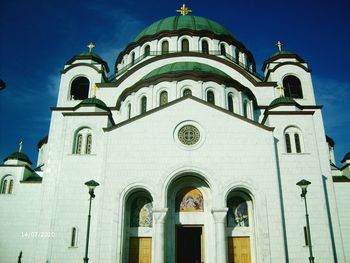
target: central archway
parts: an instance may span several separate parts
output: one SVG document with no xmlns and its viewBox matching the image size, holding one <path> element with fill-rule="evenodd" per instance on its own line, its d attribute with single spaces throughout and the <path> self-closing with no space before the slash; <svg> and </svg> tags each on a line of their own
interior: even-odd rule
<svg viewBox="0 0 350 263">
<path fill-rule="evenodd" d="M 165 256 L 168 261 L 174 263 L 179 262 L 196 261 L 201 262 L 205 260 L 212 262 L 209 248 L 214 246 L 213 239 L 205 240 L 205 236 L 210 236 L 215 235 L 213 220 L 211 212 L 212 208 L 212 192 L 206 180 L 200 175 L 193 173 L 185 173 L 177 176 L 169 183 L 166 195 L 166 200 L 168 212 L 165 224 L 165 230 L 167 238 L 165 242 Z"/>
</svg>

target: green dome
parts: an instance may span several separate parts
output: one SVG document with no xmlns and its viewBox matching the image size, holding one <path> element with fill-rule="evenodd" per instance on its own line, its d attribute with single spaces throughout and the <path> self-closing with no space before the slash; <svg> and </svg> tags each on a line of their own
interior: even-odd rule
<svg viewBox="0 0 350 263">
<path fill-rule="evenodd" d="M 295 105 L 296 103 L 294 99 L 290 97 L 281 97 L 274 99 L 270 104 L 270 106 L 283 105 Z"/>
<path fill-rule="evenodd" d="M 30 164 L 32 164 L 32 163 L 29 158 L 28 156 L 21 152 L 15 152 L 13 153 L 4 159 L 4 162 L 10 159 L 14 159 L 26 162 Z"/>
<path fill-rule="evenodd" d="M 161 32 L 168 31 L 175 31 L 183 29 L 187 29 L 195 31 L 209 31 L 214 33 L 218 35 L 227 35 L 233 37 L 233 35 L 228 30 L 218 23 L 206 18 L 195 16 L 188 15 L 184 16 L 174 16 L 165 18 L 157 21 L 152 24 L 143 30 L 135 39 L 135 42 L 145 36 L 150 36 L 155 35 Z"/>
<path fill-rule="evenodd" d="M 276 56 L 283 55 L 296 55 L 294 52 L 282 50 L 283 51 L 278 51 L 274 53 L 274 54 L 269 57 L 272 58 Z"/>
<path fill-rule="evenodd" d="M 109 111 L 109 109 L 107 105 L 101 100 L 96 98 L 97 97 L 94 97 L 85 99 L 80 103 L 79 102 L 79 106 L 88 105 L 95 105 L 100 106 L 100 107 Z"/>
<path fill-rule="evenodd" d="M 219 70 L 218 69 L 208 65 L 196 62 L 178 62 L 170 64 L 158 68 L 152 71 L 142 78 L 143 80 L 147 80 L 157 76 L 168 74 L 176 74 L 186 72 L 199 73 L 210 74 L 214 74 L 222 77 L 231 79 L 231 77 L 225 73 Z"/>
</svg>

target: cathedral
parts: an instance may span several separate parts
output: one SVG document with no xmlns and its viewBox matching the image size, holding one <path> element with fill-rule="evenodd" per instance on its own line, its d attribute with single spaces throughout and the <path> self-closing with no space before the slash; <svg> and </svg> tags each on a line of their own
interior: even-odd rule
<svg viewBox="0 0 350 263">
<path fill-rule="evenodd" d="M 87 52 L 76 55 L 69 59 L 62 67 L 57 105 L 51 108 L 51 121 L 48 135 L 38 142 L 38 160 L 35 166 L 22 150 L 8 155 L 0 166 L 0 263 L 71 263 L 75 262 L 110 263 L 297 263 L 303 262 L 334 263 L 350 262 L 350 152 L 344 155 L 341 167 L 337 167 L 334 157 L 334 141 L 326 135 L 322 118 L 322 106 L 316 103 L 309 64 L 298 54 L 284 50 L 281 42 L 277 43 L 276 51 L 263 62 L 262 75 L 257 72 L 255 58 L 247 47 L 222 25 L 207 18 L 190 15 L 190 10 L 183 4 L 179 15 L 160 19 L 144 29 L 118 55 L 111 71 L 105 60 L 95 53 L 93 42 L 89 44 Z"/>
</svg>

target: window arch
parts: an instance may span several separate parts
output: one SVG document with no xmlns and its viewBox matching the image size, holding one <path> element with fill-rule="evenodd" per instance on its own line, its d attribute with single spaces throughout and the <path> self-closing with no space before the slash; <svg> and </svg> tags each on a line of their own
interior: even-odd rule
<svg viewBox="0 0 350 263">
<path fill-rule="evenodd" d="M 168 103 L 168 93 L 167 91 L 163 91 L 160 93 L 159 100 L 159 105 L 161 106 L 167 103 Z"/>
<path fill-rule="evenodd" d="M 187 39 L 183 39 L 181 42 L 181 51 L 184 52 L 189 52 L 189 41 Z"/>
<path fill-rule="evenodd" d="M 0 194 L 11 194 L 13 193 L 14 179 L 12 175 L 7 175 L 3 177 L 1 181 Z"/>
<path fill-rule="evenodd" d="M 163 41 L 162 44 L 161 53 L 164 54 L 169 53 L 169 42 L 167 41 Z"/>
<path fill-rule="evenodd" d="M 226 49 L 225 44 L 221 44 L 220 47 L 220 54 L 224 56 L 226 56 Z"/>
<path fill-rule="evenodd" d="M 83 100 L 87 98 L 88 98 L 89 88 L 90 84 L 89 80 L 85 77 L 78 77 L 74 79 L 71 85 L 70 94 L 70 99 L 73 100 Z"/>
<path fill-rule="evenodd" d="M 203 40 L 202 43 L 202 53 L 207 54 L 209 54 L 209 45 L 207 41 L 205 40 Z"/>
<path fill-rule="evenodd" d="M 196 188 L 192 187 L 187 187 L 180 190 L 176 193 L 175 204 L 175 211 L 178 212 L 200 212 L 204 211 L 204 201 L 203 196 L 200 190 Z"/>
<path fill-rule="evenodd" d="M 283 81 L 284 93 L 285 97 L 299 98 L 303 98 L 302 88 L 300 80 L 295 76 L 291 75 L 287 75 L 289 76 L 284 77 Z"/>
<path fill-rule="evenodd" d="M 146 45 L 148 46 L 145 46 L 144 52 L 145 56 L 149 56 L 150 54 L 150 45 Z"/>
<path fill-rule="evenodd" d="M 142 114 L 146 112 L 147 110 L 147 100 L 146 96 L 144 96 L 141 98 L 140 107 L 140 114 Z"/>
<path fill-rule="evenodd" d="M 228 110 L 233 113 L 234 113 L 234 110 L 233 97 L 232 93 L 229 93 L 227 98 L 228 100 Z"/>
<path fill-rule="evenodd" d="M 215 103 L 215 96 L 213 91 L 212 90 L 208 90 L 207 93 L 207 102 L 208 102 L 214 105 Z"/>
<path fill-rule="evenodd" d="M 183 96 L 191 96 L 192 94 L 192 93 L 191 89 L 187 88 L 183 90 Z"/>
<path fill-rule="evenodd" d="M 92 132 L 90 128 L 86 127 L 82 128 L 77 131 L 76 132 L 74 136 L 73 150 L 73 154 L 91 154 L 92 152 Z"/>
<path fill-rule="evenodd" d="M 296 127 L 292 126 L 286 129 L 284 133 L 285 143 L 285 148 L 287 153 L 303 153 L 304 151 L 304 147 L 302 133 L 300 129 Z"/>
</svg>

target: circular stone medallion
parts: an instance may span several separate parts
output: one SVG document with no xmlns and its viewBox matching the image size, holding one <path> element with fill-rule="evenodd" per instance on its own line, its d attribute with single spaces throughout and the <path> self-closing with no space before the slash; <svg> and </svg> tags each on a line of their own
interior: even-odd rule
<svg viewBox="0 0 350 263">
<path fill-rule="evenodd" d="M 186 145 L 192 145 L 196 144 L 199 140 L 200 138 L 200 134 L 199 130 L 195 127 L 191 125 L 186 125 L 180 129 L 178 133 L 178 137 L 180 142 Z"/>
</svg>

